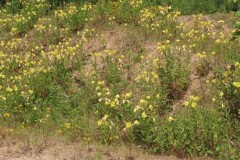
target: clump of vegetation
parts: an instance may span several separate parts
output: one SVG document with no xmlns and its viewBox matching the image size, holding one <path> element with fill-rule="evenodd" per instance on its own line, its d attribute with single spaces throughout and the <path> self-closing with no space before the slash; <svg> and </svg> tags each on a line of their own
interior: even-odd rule
<svg viewBox="0 0 240 160">
<path fill-rule="evenodd" d="M 232 139 L 230 126 L 230 122 L 223 118 L 218 111 L 210 109 L 203 110 L 194 104 L 197 102 L 192 102 L 189 109 L 182 111 L 184 112 L 177 113 L 177 115 L 171 116 L 166 119 L 164 119 L 155 126 L 150 128 L 144 124 L 139 126 L 139 128 L 144 126 L 145 130 L 140 130 L 140 136 L 144 143 L 156 153 L 161 153 L 174 154 L 180 157 L 184 157 L 186 155 L 194 156 L 195 155 L 206 156 L 204 155 L 212 156 L 216 156 L 220 158 L 228 158 L 230 157 L 234 159 L 239 156 L 236 149 L 230 144 L 230 139 Z"/>
<path fill-rule="evenodd" d="M 235 25 L 235 29 L 236 29 L 234 33 L 233 34 L 232 38 L 233 40 L 237 39 L 240 35 L 240 21 L 237 21 Z M 240 11 L 237 11 L 236 14 L 237 17 L 240 17 Z"/>
</svg>

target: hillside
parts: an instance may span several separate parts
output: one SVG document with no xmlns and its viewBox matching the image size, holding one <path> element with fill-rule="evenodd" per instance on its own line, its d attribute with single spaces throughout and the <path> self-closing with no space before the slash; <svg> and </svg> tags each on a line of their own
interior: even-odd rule
<svg viewBox="0 0 240 160">
<path fill-rule="evenodd" d="M 23 1 L 22 7 L 13 9 L 13 5 L 8 3 L 0 9 L 0 140 L 0 159 L 6 160 L 49 159 L 142 159 L 240 159 L 240 141 L 239 132 L 240 104 L 240 40 L 238 32 L 239 17 L 234 12 L 228 13 L 200 14 L 184 15 L 170 6 L 150 4 L 140 0 L 100 1 L 93 3 L 67 3 L 63 6 L 57 6 L 53 7 L 43 0 Z"/>
</svg>

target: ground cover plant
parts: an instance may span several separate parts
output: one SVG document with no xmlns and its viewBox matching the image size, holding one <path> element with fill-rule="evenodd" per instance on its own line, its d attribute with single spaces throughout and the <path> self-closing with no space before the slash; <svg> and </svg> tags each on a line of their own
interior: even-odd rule
<svg viewBox="0 0 240 160">
<path fill-rule="evenodd" d="M 11 1 L 17 4 L 6 1 L 0 10 L 0 142 L 10 138 L 36 129 L 44 135 L 66 136 L 69 141 L 85 142 L 88 147 L 91 143 L 98 142 L 109 145 L 125 144 L 129 149 L 131 160 L 131 150 L 137 145 L 146 151 L 155 154 L 161 154 L 174 155 L 180 157 L 190 157 L 203 156 L 220 159 L 239 159 L 240 141 L 239 133 L 240 103 L 240 60 L 239 11 L 235 13 L 208 15 L 199 14 L 193 15 L 181 15 L 188 13 L 198 13 L 187 8 L 181 13 L 173 0 L 170 4 L 174 7 L 162 1 L 124 0 L 109 1 L 101 0 L 97 1 L 59 2 L 54 2 L 42 0 Z M 191 3 L 201 11 L 206 8 L 192 0 Z M 236 7 L 240 5 L 238 1 L 229 1 L 228 5 Z M 219 9 L 211 8 L 205 13 L 217 11 Z"/>
</svg>

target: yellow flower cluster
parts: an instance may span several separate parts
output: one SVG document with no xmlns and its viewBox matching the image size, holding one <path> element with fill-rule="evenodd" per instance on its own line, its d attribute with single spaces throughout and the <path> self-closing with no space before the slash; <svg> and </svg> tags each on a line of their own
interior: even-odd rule
<svg viewBox="0 0 240 160">
<path fill-rule="evenodd" d="M 139 121 L 137 120 L 136 119 L 133 123 L 129 122 L 128 121 L 125 125 L 125 128 L 123 128 L 124 131 L 128 131 L 126 130 L 129 129 L 136 125 L 139 125 Z"/>
<path fill-rule="evenodd" d="M 159 79 L 158 74 L 156 72 L 152 71 L 153 72 L 142 71 L 142 73 L 138 74 L 135 79 L 135 81 L 139 83 L 141 82 L 145 82 L 150 84 L 153 83 L 157 82 Z"/>
<path fill-rule="evenodd" d="M 240 82 L 233 82 L 233 86 L 239 88 L 240 88 Z"/>
<path fill-rule="evenodd" d="M 184 102 L 184 104 L 186 107 L 191 106 L 189 107 L 195 108 L 196 107 L 198 102 L 200 99 L 198 96 L 190 96 L 188 100 Z"/>
<path fill-rule="evenodd" d="M 130 0 L 129 2 L 133 7 L 134 8 L 138 8 L 143 4 L 143 0 Z"/>
<path fill-rule="evenodd" d="M 166 24 L 169 24 L 177 21 L 177 18 L 180 14 L 180 12 L 170 12 L 170 8 L 172 7 L 152 6 L 154 7 L 146 8 L 142 9 L 140 12 L 140 19 L 139 24 L 145 28 L 149 30 L 153 31 L 161 29 L 165 28 L 162 26 L 166 26 Z"/>
<path fill-rule="evenodd" d="M 89 11 L 93 9 L 93 7 L 91 3 L 85 3 L 81 8 L 81 10 L 85 11 Z"/>
<path fill-rule="evenodd" d="M 163 42 L 158 42 L 157 44 L 157 48 L 160 52 L 160 54 L 166 54 L 166 52 L 169 46 L 170 42 L 171 41 L 167 40 Z"/>
<path fill-rule="evenodd" d="M 1 12 L 0 18 L 0 22 L 1 22 L 0 26 L 6 29 L 12 30 L 11 31 L 10 33 L 13 35 L 24 32 L 32 27 L 33 23 L 37 21 L 37 19 L 43 15 L 44 13 L 44 11 L 47 6 L 44 0 L 39 0 L 33 5 L 32 6 L 32 2 L 28 1 L 24 3 L 25 8 L 27 8 L 29 9 L 25 12 L 24 12 L 17 14 L 12 15 L 8 14 L 5 13 L 7 12 Z M 11 5 L 10 3 L 9 5 Z"/>
<path fill-rule="evenodd" d="M 206 58 L 206 52 L 202 52 L 204 53 L 197 53 L 196 55 L 201 58 Z"/>
<path fill-rule="evenodd" d="M 96 89 L 96 93 L 99 98 L 99 102 L 105 103 L 103 104 L 107 106 L 110 108 L 115 108 L 119 107 L 124 104 L 131 104 L 131 103 L 130 99 L 132 98 L 132 94 L 133 93 L 129 92 L 125 94 L 118 95 L 120 94 L 118 94 L 112 97 L 111 93 L 109 88 L 104 86 L 105 82 L 103 81 L 98 81 L 97 84 Z M 95 83 L 94 81 L 93 83 Z"/>
<path fill-rule="evenodd" d="M 64 10 L 56 10 L 58 11 L 54 11 L 55 16 L 58 18 L 63 19 L 67 18 L 68 13 L 63 11 Z"/>
<path fill-rule="evenodd" d="M 105 121 L 108 119 L 109 115 L 105 114 L 103 118 L 102 116 L 102 119 L 98 120 L 98 126 L 100 126 L 104 124 L 104 123 L 108 123 Z"/>
</svg>

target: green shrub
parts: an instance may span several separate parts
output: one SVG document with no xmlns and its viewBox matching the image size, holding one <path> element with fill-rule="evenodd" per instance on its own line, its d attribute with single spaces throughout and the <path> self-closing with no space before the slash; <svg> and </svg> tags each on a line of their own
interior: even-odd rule
<svg viewBox="0 0 240 160">
<path fill-rule="evenodd" d="M 199 155 L 202 156 L 207 155 L 222 158 L 229 158 L 231 157 L 236 158 L 237 152 L 230 144 L 231 134 L 231 125 L 227 119 L 222 118 L 221 114 L 217 110 L 198 108 L 191 108 L 178 113 L 167 120 L 163 119 L 158 125 L 159 126 L 154 125 L 144 124 L 140 123 L 138 130 L 139 137 L 141 137 L 144 143 L 156 153 L 161 153 L 174 154 L 180 156 L 184 156 L 188 155 L 193 156 Z"/>
<path fill-rule="evenodd" d="M 240 21 L 237 21 L 235 25 L 235 29 L 236 29 L 232 36 L 232 40 L 233 40 L 237 39 L 240 35 Z M 240 19 L 240 10 L 236 12 L 236 16 Z"/>
<path fill-rule="evenodd" d="M 213 13 L 219 11 L 224 11 L 222 12 L 228 11 L 235 11 L 240 8 L 239 4 L 239 0 L 238 2 L 234 2 L 234 0 L 193 0 L 180 0 L 182 1 L 176 0 L 148 0 L 147 2 L 151 4 L 160 5 L 166 4 L 170 5 L 174 8 L 180 10 L 183 14 L 187 14 L 206 13 Z"/>
<path fill-rule="evenodd" d="M 189 74 L 190 74 L 188 66 L 184 64 L 183 60 L 178 57 L 174 56 L 171 52 L 170 54 L 171 51 L 167 51 L 166 56 L 166 60 L 165 64 L 158 69 L 158 75 L 160 79 L 162 85 L 165 86 L 168 92 L 168 98 L 172 100 L 175 100 L 181 98 L 181 97 L 184 93 L 189 83 Z"/>
<path fill-rule="evenodd" d="M 213 88 L 214 87 L 213 91 L 215 94 L 214 98 L 218 101 L 214 102 L 215 104 L 227 117 L 230 113 L 230 116 L 233 118 L 240 118 L 240 108 L 239 106 L 240 102 L 239 98 L 240 94 L 240 80 L 239 76 L 240 68 L 239 62 L 236 61 L 235 64 L 230 65 L 224 70 L 219 70 L 221 71 L 214 74 L 218 75 L 218 79 L 215 84 L 214 82 Z"/>
</svg>

